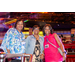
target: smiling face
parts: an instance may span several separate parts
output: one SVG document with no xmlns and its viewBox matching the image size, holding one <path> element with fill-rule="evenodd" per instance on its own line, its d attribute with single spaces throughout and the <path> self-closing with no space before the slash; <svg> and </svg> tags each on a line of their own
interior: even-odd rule
<svg viewBox="0 0 75 75">
<path fill-rule="evenodd" d="M 47 25 L 45 28 L 45 34 L 48 36 L 50 33 L 50 29 Z"/>
<path fill-rule="evenodd" d="M 33 31 L 35 35 L 38 35 L 39 33 L 39 27 L 38 27 L 33 30 Z"/>
<path fill-rule="evenodd" d="M 20 33 L 22 31 L 23 27 L 23 21 L 21 21 L 17 22 L 16 30 L 17 29 Z"/>
</svg>

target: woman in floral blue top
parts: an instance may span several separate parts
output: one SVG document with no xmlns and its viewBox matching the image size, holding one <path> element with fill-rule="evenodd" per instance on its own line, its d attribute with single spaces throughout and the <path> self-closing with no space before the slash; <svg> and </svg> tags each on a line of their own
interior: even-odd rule
<svg viewBox="0 0 75 75">
<path fill-rule="evenodd" d="M 24 28 L 24 22 L 21 20 L 17 20 L 15 24 L 15 27 L 14 28 L 10 28 L 6 33 L 4 37 L 3 41 L 1 45 L 1 47 L 4 51 L 4 52 L 13 54 L 17 54 L 18 52 L 18 54 L 25 53 L 25 36 L 22 32 L 22 31 Z M 15 58 L 18 60 L 21 60 L 20 56 L 19 58 Z"/>
</svg>

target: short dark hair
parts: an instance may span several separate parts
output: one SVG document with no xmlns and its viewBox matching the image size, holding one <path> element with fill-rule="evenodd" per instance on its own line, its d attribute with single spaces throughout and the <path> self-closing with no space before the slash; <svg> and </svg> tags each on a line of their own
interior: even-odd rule
<svg viewBox="0 0 75 75">
<path fill-rule="evenodd" d="M 63 37 L 63 35 L 61 34 L 62 39 Z"/>
<path fill-rule="evenodd" d="M 34 25 L 33 28 L 33 30 L 38 27 L 39 27 L 39 31 L 40 29 L 41 28 L 37 25 Z"/>
<path fill-rule="evenodd" d="M 15 24 L 14 27 L 15 29 L 17 25 L 17 24 L 19 21 L 23 21 L 23 29 L 21 30 L 24 30 L 24 21 L 22 19 L 18 19 Z"/>
<path fill-rule="evenodd" d="M 51 24 L 45 24 L 43 28 L 43 35 L 45 35 L 45 28 L 48 26 L 50 30 L 50 33 L 53 34 L 53 30 Z"/>
</svg>

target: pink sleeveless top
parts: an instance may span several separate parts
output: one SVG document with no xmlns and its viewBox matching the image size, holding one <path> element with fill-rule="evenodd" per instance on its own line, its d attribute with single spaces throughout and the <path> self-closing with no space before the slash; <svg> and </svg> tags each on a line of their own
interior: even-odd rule
<svg viewBox="0 0 75 75">
<path fill-rule="evenodd" d="M 63 58 L 60 53 L 59 53 L 57 48 L 56 48 L 47 41 L 46 38 L 53 44 L 57 46 L 59 49 L 59 46 L 54 36 L 55 33 L 51 34 L 48 35 L 50 36 L 45 36 L 44 39 L 44 48 L 45 58 L 45 62 L 58 62 L 63 61 Z"/>
</svg>

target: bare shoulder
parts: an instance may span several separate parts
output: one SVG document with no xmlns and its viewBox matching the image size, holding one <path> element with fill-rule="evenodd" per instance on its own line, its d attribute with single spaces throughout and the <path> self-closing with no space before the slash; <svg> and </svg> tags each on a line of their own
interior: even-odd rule
<svg viewBox="0 0 75 75">
<path fill-rule="evenodd" d="M 55 33 L 53 33 L 54 36 L 59 36 Z"/>
<path fill-rule="evenodd" d="M 54 32 L 54 37 L 57 38 L 59 38 L 59 36 L 55 33 Z"/>
</svg>

